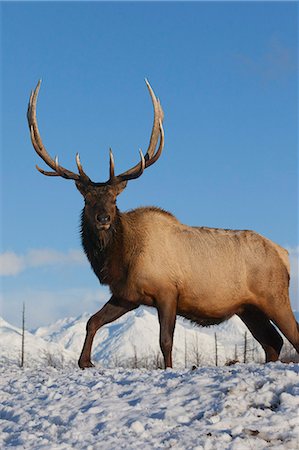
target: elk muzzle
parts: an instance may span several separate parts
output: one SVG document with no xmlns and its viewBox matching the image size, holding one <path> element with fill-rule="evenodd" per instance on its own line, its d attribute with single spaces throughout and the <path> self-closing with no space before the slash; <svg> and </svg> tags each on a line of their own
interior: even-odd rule
<svg viewBox="0 0 299 450">
<path fill-rule="evenodd" d="M 95 218 L 96 222 L 96 226 L 98 230 L 107 230 L 110 228 L 111 224 L 111 218 L 109 214 L 96 214 Z"/>
</svg>

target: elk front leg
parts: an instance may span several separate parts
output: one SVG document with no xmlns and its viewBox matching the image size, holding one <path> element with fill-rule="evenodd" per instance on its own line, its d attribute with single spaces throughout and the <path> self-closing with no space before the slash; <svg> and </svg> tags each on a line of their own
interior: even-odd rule
<svg viewBox="0 0 299 450">
<path fill-rule="evenodd" d="M 80 368 L 82 369 L 90 367 L 94 367 L 91 361 L 91 350 L 94 337 L 99 328 L 106 324 L 110 323 L 117 319 L 126 313 L 138 307 L 139 305 L 134 304 L 125 300 L 119 299 L 113 296 L 112 296 L 110 300 L 104 305 L 102 309 L 95 314 L 88 320 L 86 328 L 86 335 L 83 347 L 78 363 Z"/>
<path fill-rule="evenodd" d="M 172 357 L 173 337 L 176 319 L 177 305 L 176 301 L 168 301 L 168 302 L 157 305 L 158 315 L 160 327 L 160 347 L 163 355 L 165 370 L 167 367 L 172 368 Z"/>
</svg>

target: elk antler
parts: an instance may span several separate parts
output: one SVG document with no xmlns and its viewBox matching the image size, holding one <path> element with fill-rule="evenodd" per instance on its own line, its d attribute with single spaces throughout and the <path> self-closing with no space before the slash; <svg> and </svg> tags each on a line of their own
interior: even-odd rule
<svg viewBox="0 0 299 450">
<path fill-rule="evenodd" d="M 164 132 L 162 124 L 163 119 L 164 115 L 160 102 L 156 97 L 147 79 L 145 79 L 152 101 L 154 109 L 154 119 L 152 131 L 148 148 L 144 158 L 141 149 L 140 152 L 141 158 L 141 162 L 125 172 L 121 174 L 116 177 L 117 180 L 122 181 L 138 178 L 142 174 L 144 169 L 150 166 L 157 161 L 161 154 L 164 146 Z M 159 147 L 156 153 L 155 152 L 158 141 L 160 135 L 160 140 Z"/>
<path fill-rule="evenodd" d="M 78 181 L 82 181 L 86 183 L 91 181 L 88 177 L 83 170 L 78 153 L 76 155 L 76 161 L 79 173 L 79 174 L 74 173 L 65 168 L 58 163 L 58 156 L 53 160 L 48 153 L 42 142 L 39 131 L 36 116 L 36 105 L 39 91 L 40 89 L 41 81 L 40 79 L 34 91 L 31 92 L 30 100 L 29 101 L 27 115 L 28 123 L 30 131 L 31 139 L 33 146 L 38 154 L 53 171 L 54 172 L 45 171 L 36 165 L 36 168 L 43 174 L 49 176 L 60 176 L 67 179 L 72 179 Z"/>
<path fill-rule="evenodd" d="M 156 97 L 148 81 L 145 80 L 151 97 L 154 109 L 154 119 L 152 131 L 148 148 L 145 157 L 140 149 L 141 162 L 136 165 L 122 174 L 115 176 L 114 171 L 114 156 L 110 148 L 110 176 L 108 181 L 104 183 L 95 183 L 87 176 L 82 167 L 78 152 L 76 155 L 76 162 L 78 170 L 78 174 L 68 170 L 59 164 L 57 155 L 54 160 L 48 153 L 42 142 L 39 131 L 36 116 L 36 105 L 41 83 L 40 79 L 35 89 L 31 94 L 28 106 L 27 116 L 31 139 L 34 148 L 37 153 L 53 171 L 45 171 L 36 165 L 36 168 L 43 174 L 49 176 L 60 176 L 64 178 L 79 181 L 85 184 L 102 185 L 114 184 L 119 182 L 137 178 L 143 173 L 144 169 L 155 163 L 162 153 L 164 142 L 164 132 L 162 122 L 164 117 L 162 108 L 159 101 Z M 159 149 L 155 152 L 159 137 L 160 137 Z"/>
</svg>

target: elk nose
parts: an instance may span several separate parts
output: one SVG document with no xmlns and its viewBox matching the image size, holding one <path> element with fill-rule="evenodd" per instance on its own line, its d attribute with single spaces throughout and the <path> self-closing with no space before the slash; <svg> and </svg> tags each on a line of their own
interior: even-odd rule
<svg viewBox="0 0 299 450">
<path fill-rule="evenodd" d="M 105 215 L 97 214 L 96 217 L 97 222 L 102 225 L 104 225 L 110 222 L 110 215 Z"/>
</svg>

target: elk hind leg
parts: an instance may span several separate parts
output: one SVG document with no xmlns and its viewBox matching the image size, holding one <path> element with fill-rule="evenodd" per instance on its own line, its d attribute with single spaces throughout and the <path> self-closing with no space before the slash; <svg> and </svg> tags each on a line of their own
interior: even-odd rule
<svg viewBox="0 0 299 450">
<path fill-rule="evenodd" d="M 281 332 L 288 340 L 299 354 L 299 325 L 296 320 L 290 305 L 289 297 L 288 295 L 283 298 L 274 299 L 266 305 L 264 310 L 270 319 L 278 328 Z"/>
<path fill-rule="evenodd" d="M 283 339 L 265 314 L 257 308 L 248 304 L 242 312 L 238 314 L 238 315 L 250 331 L 255 339 L 260 343 L 263 348 L 265 352 L 266 362 L 277 361 L 283 344 Z"/>
<path fill-rule="evenodd" d="M 78 363 L 79 367 L 83 369 L 89 367 L 93 367 L 93 364 L 91 362 L 91 350 L 94 337 L 99 328 L 106 324 L 110 323 L 117 319 L 126 313 L 140 306 L 125 300 L 119 299 L 112 296 L 110 300 L 104 305 L 102 309 L 95 314 L 88 320 L 86 328 L 86 335 L 83 347 Z"/>
</svg>

